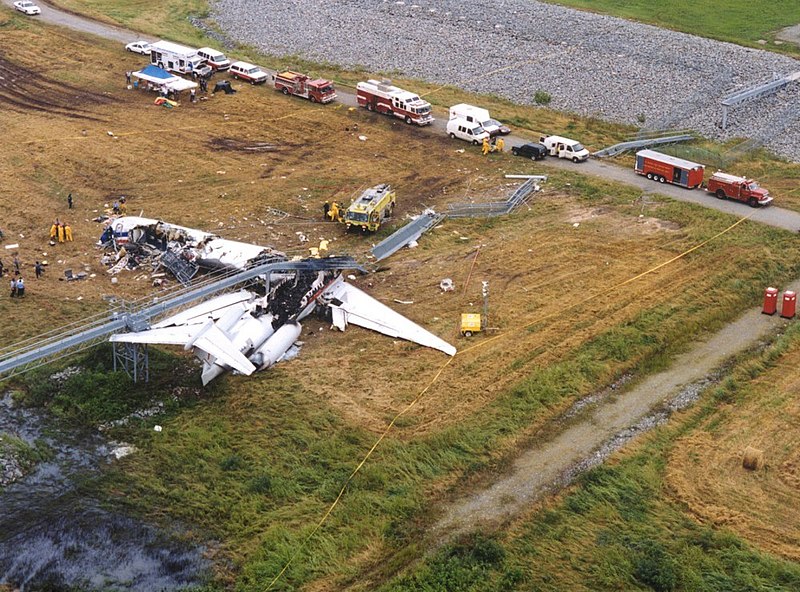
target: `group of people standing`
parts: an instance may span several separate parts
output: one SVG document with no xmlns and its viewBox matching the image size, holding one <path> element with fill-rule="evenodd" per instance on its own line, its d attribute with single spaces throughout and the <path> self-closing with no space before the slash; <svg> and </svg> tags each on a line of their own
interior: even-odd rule
<svg viewBox="0 0 800 592">
<path fill-rule="evenodd" d="M 17 255 L 15 253 L 13 260 L 14 275 L 12 277 L 10 281 L 11 297 L 24 297 L 25 293 L 25 282 L 20 272 L 21 264 Z M 43 265 L 37 260 L 34 270 L 35 269 L 37 280 L 43 272 Z M 4 273 L 5 269 L 2 260 L 0 260 L 0 278 Z"/>
<path fill-rule="evenodd" d="M 60 243 L 69 242 L 73 242 L 72 229 L 68 224 L 62 222 L 61 223 L 57 217 L 50 229 L 50 241 L 54 244 L 56 240 Z"/>
<path fill-rule="evenodd" d="M 491 142 L 488 137 L 484 138 L 482 146 L 482 153 L 484 156 L 492 152 L 503 152 L 505 143 L 503 138 L 492 138 Z"/>
</svg>

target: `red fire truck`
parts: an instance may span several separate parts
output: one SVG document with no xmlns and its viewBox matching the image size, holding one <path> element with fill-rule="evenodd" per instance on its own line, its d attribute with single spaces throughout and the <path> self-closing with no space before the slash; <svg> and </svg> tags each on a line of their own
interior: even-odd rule
<svg viewBox="0 0 800 592">
<path fill-rule="evenodd" d="M 325 79 L 310 80 L 307 75 L 291 71 L 278 72 L 273 76 L 275 89 L 280 91 L 287 95 L 291 94 L 297 96 L 308 99 L 312 102 L 327 103 L 336 99 L 336 94 L 333 82 Z"/>
<path fill-rule="evenodd" d="M 762 188 L 753 180 L 724 173 L 718 171 L 712 175 L 708 182 L 706 189 L 709 193 L 714 193 L 719 199 L 724 199 L 728 198 L 747 203 L 752 207 L 763 206 L 770 204 L 773 200 L 766 189 Z"/>
<path fill-rule="evenodd" d="M 635 172 L 648 178 L 663 183 L 670 183 L 691 189 L 702 186 L 705 166 L 700 164 L 651 150 L 642 150 L 636 153 Z"/>
<path fill-rule="evenodd" d="M 357 84 L 357 98 L 359 106 L 363 107 L 369 110 L 384 114 L 390 114 L 403 120 L 408 124 L 415 123 L 421 126 L 431 124 L 434 120 L 431 114 L 431 104 L 421 99 L 418 95 L 391 85 L 389 81 L 368 80 Z"/>
</svg>

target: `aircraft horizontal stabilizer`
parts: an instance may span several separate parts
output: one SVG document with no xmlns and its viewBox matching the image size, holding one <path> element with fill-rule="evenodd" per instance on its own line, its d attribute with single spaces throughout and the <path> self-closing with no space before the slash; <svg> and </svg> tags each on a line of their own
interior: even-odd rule
<svg viewBox="0 0 800 592">
<path fill-rule="evenodd" d="M 217 363 L 223 363 L 246 375 L 252 374 L 256 368 L 233 344 L 230 339 L 213 321 L 209 320 L 204 326 L 192 325 L 177 327 L 167 327 L 152 329 L 136 332 L 112 335 L 109 341 L 127 343 L 162 344 L 181 345 L 188 349 L 196 348 L 213 357 Z"/>
<path fill-rule="evenodd" d="M 217 364 L 223 363 L 238 371 L 243 374 L 248 375 L 252 374 L 257 369 L 234 345 L 226 334 L 213 323 L 207 328 L 203 328 L 203 334 L 197 337 L 192 344 L 192 346 L 201 350 L 214 357 Z"/>
<path fill-rule="evenodd" d="M 342 330 L 350 323 L 394 337 L 400 338 L 439 350 L 449 355 L 455 355 L 456 348 L 357 288 L 340 280 L 332 285 L 323 296 L 331 308 L 333 324 Z"/>
</svg>

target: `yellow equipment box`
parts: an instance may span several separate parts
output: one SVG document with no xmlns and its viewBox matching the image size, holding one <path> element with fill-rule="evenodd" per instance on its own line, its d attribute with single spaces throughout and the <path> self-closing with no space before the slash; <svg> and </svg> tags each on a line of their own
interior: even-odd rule
<svg viewBox="0 0 800 592">
<path fill-rule="evenodd" d="M 481 314 L 477 313 L 462 313 L 461 318 L 461 332 L 463 336 L 470 337 L 474 333 L 480 332 L 482 328 L 481 323 Z"/>
</svg>

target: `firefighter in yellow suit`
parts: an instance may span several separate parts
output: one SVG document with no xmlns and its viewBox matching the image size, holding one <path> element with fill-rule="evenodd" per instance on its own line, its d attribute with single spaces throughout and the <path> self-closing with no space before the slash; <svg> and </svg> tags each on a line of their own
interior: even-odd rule
<svg viewBox="0 0 800 592">
<path fill-rule="evenodd" d="M 73 240 L 72 231 L 71 227 L 67 223 L 64 227 L 65 237 L 67 242 L 72 242 Z"/>
<path fill-rule="evenodd" d="M 482 148 L 482 153 L 484 156 L 491 152 L 491 147 L 488 136 L 487 138 L 484 138 Z"/>
</svg>

